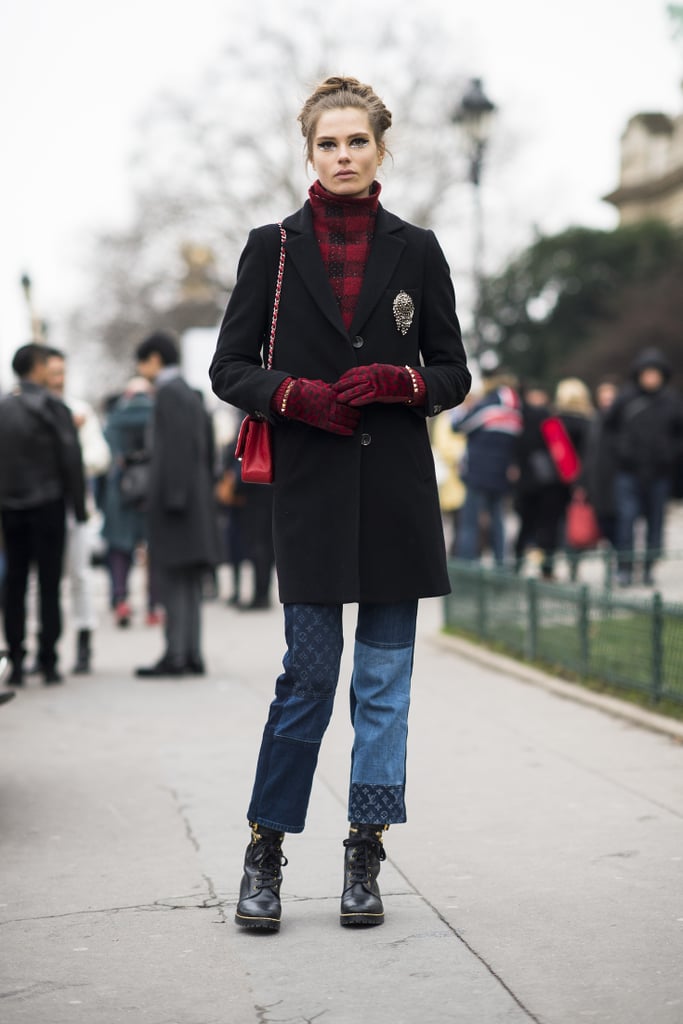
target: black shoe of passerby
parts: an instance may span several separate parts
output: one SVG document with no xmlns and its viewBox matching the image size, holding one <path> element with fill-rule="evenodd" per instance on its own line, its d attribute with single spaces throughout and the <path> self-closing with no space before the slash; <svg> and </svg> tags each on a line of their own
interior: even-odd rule
<svg viewBox="0 0 683 1024">
<path fill-rule="evenodd" d="M 280 888 L 282 881 L 282 866 L 287 865 L 287 859 L 282 853 L 282 842 L 285 834 L 260 826 L 256 823 L 251 823 L 252 837 L 245 854 L 244 871 L 240 887 L 240 895 L 235 914 L 235 922 L 242 927 L 267 931 L 279 931 L 281 918 Z"/>
<path fill-rule="evenodd" d="M 162 678 L 183 676 L 185 673 L 185 666 L 184 662 L 180 662 L 165 655 L 158 662 L 153 665 L 145 667 L 139 667 L 135 669 L 135 675 L 139 678 Z"/>
<path fill-rule="evenodd" d="M 11 700 L 15 697 L 15 692 L 12 690 L 7 690 L 3 691 L 0 691 L 0 705 L 1 705 Z"/>
<path fill-rule="evenodd" d="M 18 664 L 14 664 L 12 668 L 11 672 L 7 681 L 8 685 L 15 687 L 23 687 L 25 680 L 22 666 Z"/>
<path fill-rule="evenodd" d="M 377 880 L 381 863 L 386 857 L 382 841 L 383 833 L 389 826 L 351 823 L 349 836 L 343 843 L 345 848 L 344 867 L 344 885 L 341 901 L 340 924 L 344 926 L 376 926 L 384 923 L 384 909 Z"/>
<path fill-rule="evenodd" d="M 206 674 L 206 669 L 204 661 L 199 657 L 188 657 L 185 663 L 185 671 L 189 674 L 198 676 Z"/>
<path fill-rule="evenodd" d="M 57 685 L 64 682 L 64 678 L 58 671 L 56 667 L 52 666 L 41 670 L 43 674 L 43 680 L 45 685 Z"/>
<path fill-rule="evenodd" d="M 72 671 L 75 674 L 89 674 L 91 670 L 90 660 L 91 656 L 90 640 L 91 636 L 90 630 L 79 630 L 77 638 L 77 643 L 76 660 Z"/>
</svg>

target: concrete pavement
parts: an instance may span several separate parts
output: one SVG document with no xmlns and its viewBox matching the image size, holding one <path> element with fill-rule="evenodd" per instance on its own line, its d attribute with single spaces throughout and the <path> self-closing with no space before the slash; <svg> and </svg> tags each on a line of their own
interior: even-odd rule
<svg viewBox="0 0 683 1024">
<path fill-rule="evenodd" d="M 343 692 L 324 745 L 305 834 L 287 837 L 283 927 L 277 936 L 238 932 L 232 920 L 248 831 L 244 817 L 262 724 L 283 649 L 280 609 L 242 614 L 218 602 L 206 604 L 206 651 L 210 674 L 204 679 L 137 681 L 131 667 L 157 659 L 161 649 L 160 631 L 135 624 L 129 631 L 114 630 L 103 611 L 92 677 L 70 679 L 64 687 L 46 688 L 34 681 L 0 712 L 0 1021 L 4 1024 L 353 1024 L 500 1024 L 606 1022 L 617 1024 L 682 1024 L 683 1012 L 683 745 L 675 740 L 525 682 L 500 663 L 486 664 L 437 641 L 441 605 L 435 601 L 421 605 L 409 747 L 408 824 L 390 829 L 381 880 L 388 920 L 382 928 L 359 931 L 338 927 L 350 731 Z M 62 650 L 71 656 L 72 637 L 65 636 Z M 349 675 L 349 641 L 341 679 Z"/>
</svg>

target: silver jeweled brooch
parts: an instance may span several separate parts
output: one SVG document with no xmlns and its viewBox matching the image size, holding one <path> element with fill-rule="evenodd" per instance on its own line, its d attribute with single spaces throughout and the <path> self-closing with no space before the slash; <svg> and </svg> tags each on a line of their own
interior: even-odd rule
<svg viewBox="0 0 683 1024">
<path fill-rule="evenodd" d="M 412 299 L 409 294 L 402 290 L 394 297 L 392 308 L 395 321 L 398 330 L 402 335 L 406 335 L 412 323 L 415 311 L 415 307 Z"/>
</svg>

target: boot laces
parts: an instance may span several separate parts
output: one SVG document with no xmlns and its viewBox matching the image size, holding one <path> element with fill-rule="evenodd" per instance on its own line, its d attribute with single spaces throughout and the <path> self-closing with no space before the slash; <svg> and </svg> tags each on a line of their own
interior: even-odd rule
<svg viewBox="0 0 683 1024">
<path fill-rule="evenodd" d="M 370 856 L 373 852 L 382 863 L 386 858 L 386 853 L 381 842 L 367 837 L 359 837 L 353 836 L 343 840 L 343 847 L 353 849 L 348 864 L 348 884 L 367 883 L 370 877 Z"/>
<path fill-rule="evenodd" d="M 279 841 L 270 841 L 261 838 L 254 843 L 255 848 L 252 855 L 253 863 L 258 867 L 254 880 L 254 888 L 258 890 L 277 887 L 281 881 L 281 875 L 280 868 L 288 864 L 288 860 L 282 851 Z"/>
</svg>

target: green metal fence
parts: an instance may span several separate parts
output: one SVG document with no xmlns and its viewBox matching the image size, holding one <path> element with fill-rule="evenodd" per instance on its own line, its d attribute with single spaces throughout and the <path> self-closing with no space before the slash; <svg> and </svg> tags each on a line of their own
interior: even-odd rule
<svg viewBox="0 0 683 1024">
<path fill-rule="evenodd" d="M 640 598 L 578 585 L 552 583 L 482 567 L 475 563 L 454 561 L 449 564 L 452 592 L 444 600 L 445 626 L 461 630 L 527 659 L 559 670 L 565 669 L 582 679 L 590 679 L 646 694 L 656 702 L 666 698 L 683 704 L 683 604 L 664 602 L 660 594 Z"/>
</svg>

